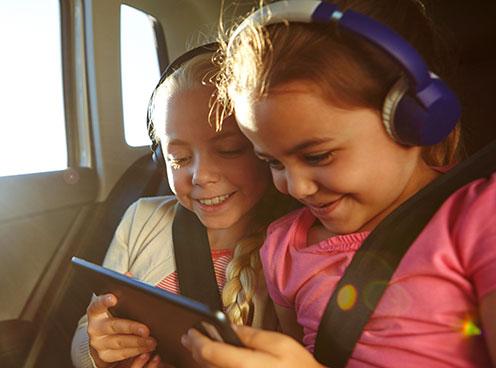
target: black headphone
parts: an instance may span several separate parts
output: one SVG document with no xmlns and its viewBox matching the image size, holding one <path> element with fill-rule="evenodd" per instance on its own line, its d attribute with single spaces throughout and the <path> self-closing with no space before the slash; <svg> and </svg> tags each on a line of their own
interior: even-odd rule
<svg viewBox="0 0 496 368">
<path fill-rule="evenodd" d="M 215 53 L 219 48 L 219 43 L 213 41 L 212 43 L 204 44 L 194 48 L 182 54 L 170 63 L 169 63 L 153 91 L 148 104 L 147 115 L 146 121 L 148 134 L 151 141 L 152 158 L 156 162 L 163 168 L 165 173 L 166 167 L 166 161 L 159 141 L 156 140 L 154 133 L 154 124 L 152 118 L 154 108 L 155 98 L 158 89 L 163 82 L 186 62 L 199 55 L 211 53 Z"/>
</svg>

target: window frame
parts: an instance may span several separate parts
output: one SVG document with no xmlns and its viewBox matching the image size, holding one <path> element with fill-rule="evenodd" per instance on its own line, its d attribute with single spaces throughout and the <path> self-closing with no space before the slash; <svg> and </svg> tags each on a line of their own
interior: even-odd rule
<svg viewBox="0 0 496 368">
<path fill-rule="evenodd" d="M 82 0 L 59 0 L 61 36 L 60 42 L 61 48 L 62 82 L 66 136 L 67 168 L 55 171 L 42 171 L 38 172 L 5 176 L 0 176 L 0 201 L 4 206 L 0 214 L 0 223 L 14 220 L 22 216 L 29 216 L 64 207 L 78 205 L 94 201 L 98 193 L 98 179 L 93 158 L 94 152 L 91 142 L 90 117 L 88 99 L 87 70 L 83 12 Z M 80 63 L 79 68 L 73 67 L 78 59 Z M 81 19 L 77 19 L 75 14 L 79 14 Z M 74 11 L 79 7 L 79 13 Z M 82 105 L 77 104 L 82 101 Z"/>
</svg>

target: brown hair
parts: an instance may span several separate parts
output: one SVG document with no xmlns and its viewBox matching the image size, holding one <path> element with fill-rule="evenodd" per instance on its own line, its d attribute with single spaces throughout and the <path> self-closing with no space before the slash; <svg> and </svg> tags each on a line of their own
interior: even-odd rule
<svg viewBox="0 0 496 368">
<path fill-rule="evenodd" d="M 218 92 L 216 109 L 218 118 L 231 113 L 237 99 L 257 100 L 268 94 L 271 90 L 291 81 L 311 81 L 316 87 L 317 91 L 335 105 L 344 108 L 364 107 L 382 111 L 384 100 L 390 89 L 402 75 L 402 70 L 394 60 L 369 42 L 347 32 L 335 24 L 291 23 L 286 22 L 263 26 L 249 26 L 230 41 L 228 45 L 224 42 L 224 54 L 221 58 L 221 72 L 217 78 Z M 442 56 L 442 49 L 436 45 L 437 33 L 423 6 L 419 1 L 409 0 L 335 0 L 341 10 L 352 9 L 375 19 L 396 30 L 422 54 L 431 69 L 439 75 L 446 70 Z M 460 135 L 459 125 L 442 143 L 422 149 L 422 157 L 429 165 L 440 166 L 451 164 L 457 157 Z"/>
</svg>

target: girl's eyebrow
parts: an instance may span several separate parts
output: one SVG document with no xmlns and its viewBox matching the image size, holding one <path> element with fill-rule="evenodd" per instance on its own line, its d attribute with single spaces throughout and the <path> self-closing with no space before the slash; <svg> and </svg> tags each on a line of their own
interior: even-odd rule
<svg viewBox="0 0 496 368">
<path fill-rule="evenodd" d="M 167 142 L 167 146 L 176 145 L 188 145 L 188 143 L 182 140 L 177 139 L 173 139 L 173 140 Z"/>
<path fill-rule="evenodd" d="M 233 136 L 237 136 L 237 132 L 222 132 L 210 139 L 210 141 L 216 142 L 217 141 Z M 169 146 L 174 145 L 189 145 L 189 143 L 183 140 L 179 139 L 173 139 L 167 142 L 168 147 Z"/>
<path fill-rule="evenodd" d="M 333 140 L 333 138 L 327 137 L 323 137 L 319 138 L 313 138 L 302 142 L 284 152 L 284 155 L 288 156 L 296 153 L 302 150 L 315 146 L 325 143 L 327 143 Z M 272 156 L 257 150 L 255 150 L 255 154 L 260 157 L 263 158 L 271 158 Z"/>
<path fill-rule="evenodd" d="M 220 140 L 233 136 L 236 136 L 237 134 L 237 133 L 233 131 L 229 132 L 224 131 L 224 132 L 221 131 L 220 133 L 212 138 L 211 137 L 211 141 L 215 141 L 213 142 Z"/>
</svg>

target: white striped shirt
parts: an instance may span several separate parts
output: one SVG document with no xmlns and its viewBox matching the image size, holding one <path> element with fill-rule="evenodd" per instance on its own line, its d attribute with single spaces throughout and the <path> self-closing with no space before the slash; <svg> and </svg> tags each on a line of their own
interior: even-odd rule
<svg viewBox="0 0 496 368">
<path fill-rule="evenodd" d="M 226 281 L 226 270 L 227 264 L 231 261 L 233 254 L 233 249 L 219 249 L 221 250 L 212 249 L 211 253 L 217 284 L 219 289 L 219 293 L 221 293 Z M 178 280 L 177 271 L 173 271 L 173 272 L 166 276 L 159 282 L 155 286 L 162 289 L 176 294 L 180 294 L 179 289 L 179 284 Z"/>
</svg>

